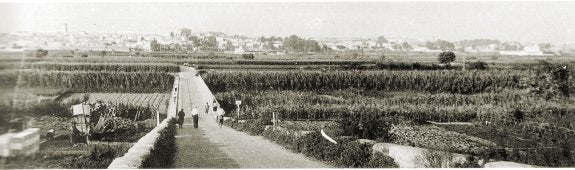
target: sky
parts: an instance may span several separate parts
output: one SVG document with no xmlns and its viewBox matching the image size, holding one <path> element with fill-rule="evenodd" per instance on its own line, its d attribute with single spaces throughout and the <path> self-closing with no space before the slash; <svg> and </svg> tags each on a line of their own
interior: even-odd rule
<svg viewBox="0 0 575 170">
<path fill-rule="evenodd" d="M 68 23 L 69 32 L 97 32 L 124 33 L 130 32 L 139 33 L 165 34 L 183 28 L 189 28 L 194 32 L 205 32 L 209 31 L 251 36 L 284 36 L 295 35 L 312 38 L 374 38 L 381 35 L 386 37 L 424 39 L 436 38 L 453 41 L 466 39 L 487 38 L 505 41 L 565 43 L 575 41 L 575 2 L 454 2 L 341 2 L 278 2 L 274 3 L 258 2 L 177 2 L 164 3 L 154 2 L 135 3 L 131 2 L 115 3 L 0 3 L 0 32 L 4 33 L 21 31 L 36 32 L 49 32 L 64 31 L 64 23 Z"/>
</svg>

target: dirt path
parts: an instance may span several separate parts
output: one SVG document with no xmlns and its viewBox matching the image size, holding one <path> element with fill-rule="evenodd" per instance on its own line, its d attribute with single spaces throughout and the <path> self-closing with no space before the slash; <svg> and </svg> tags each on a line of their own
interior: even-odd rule
<svg viewBox="0 0 575 170">
<path fill-rule="evenodd" d="M 197 105 L 200 112 L 199 117 L 199 129 L 193 129 L 191 119 L 187 119 L 183 129 L 178 130 L 176 141 L 178 149 L 174 163 L 174 168 L 329 168 L 329 166 L 321 162 L 312 160 L 301 154 L 294 153 L 260 136 L 251 136 L 245 133 L 237 131 L 228 127 L 219 127 L 216 122 L 215 115 L 210 112 L 207 116 L 204 109 L 206 102 L 212 102 L 214 97 L 200 77 L 195 76 L 196 71 L 188 67 L 182 67 L 182 72 L 180 75 L 179 105 L 178 109 L 183 108 L 187 115 L 186 117 L 191 116 L 192 105 Z"/>
</svg>

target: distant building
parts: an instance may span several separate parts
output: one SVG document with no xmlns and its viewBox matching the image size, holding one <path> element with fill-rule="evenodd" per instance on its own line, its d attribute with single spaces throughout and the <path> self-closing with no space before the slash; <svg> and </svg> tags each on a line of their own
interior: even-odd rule
<svg viewBox="0 0 575 170">
<path fill-rule="evenodd" d="M 515 55 L 520 56 L 537 55 L 544 55 L 539 46 L 535 45 L 529 45 L 531 46 L 526 46 L 520 51 L 500 51 L 499 54 L 504 55 Z"/>
<path fill-rule="evenodd" d="M 191 30 L 186 28 L 182 28 L 180 31 L 180 35 L 183 36 L 187 37 L 188 36 L 192 35 Z"/>
<path fill-rule="evenodd" d="M 440 50 L 433 50 L 429 49 L 426 47 L 414 47 L 412 51 L 421 52 L 443 52 Z"/>
<path fill-rule="evenodd" d="M 233 52 L 233 54 L 244 54 L 245 52 L 245 50 L 244 49 L 240 47 L 241 48 L 236 48 Z"/>
</svg>

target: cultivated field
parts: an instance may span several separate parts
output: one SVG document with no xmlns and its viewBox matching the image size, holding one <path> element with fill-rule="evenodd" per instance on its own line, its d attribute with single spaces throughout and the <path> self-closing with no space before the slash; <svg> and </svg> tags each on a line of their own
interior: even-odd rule
<svg viewBox="0 0 575 170">
<path fill-rule="evenodd" d="M 58 142 L 48 142 L 42 151 L 60 167 L 71 168 L 100 168 L 125 151 L 116 144 L 108 146 L 89 146 L 121 151 L 110 156 L 96 159 L 89 158 L 87 148 L 74 149 L 70 143 L 66 143 L 70 117 L 69 106 L 77 103 L 88 93 L 90 103 L 101 101 L 117 108 L 116 129 L 121 129 L 105 135 L 94 136 L 94 140 L 100 142 L 133 142 L 148 131 L 147 125 L 153 124 L 156 112 L 165 113 L 169 93 L 180 65 L 184 63 L 195 64 L 204 80 L 230 118 L 226 125 L 254 135 L 261 135 L 292 150 L 339 167 L 397 167 L 392 158 L 370 152 L 372 143 L 384 142 L 468 155 L 470 164 L 450 164 L 450 167 L 479 167 L 478 161 L 511 161 L 547 167 L 575 167 L 575 140 L 575 110 L 573 58 L 564 56 L 527 57 L 459 54 L 452 67 L 437 63 L 437 54 L 405 54 L 368 54 L 364 56 L 340 55 L 314 55 L 258 56 L 253 60 L 247 60 L 235 55 L 218 56 L 154 54 L 139 56 L 111 56 L 26 58 L 20 68 L 21 57 L 12 55 L 0 57 L 0 88 L 2 103 L 2 124 L 6 125 L 9 118 L 8 112 L 29 119 L 32 124 L 43 128 L 60 127 Z M 334 146 L 321 135 L 320 129 L 340 143 Z M 69 156 L 80 156 L 84 161 L 65 164 Z M 279 121 L 275 128 L 270 128 L 273 112 Z M 243 101 L 238 117 L 235 103 L 236 99 Z M 41 167 L 50 161 L 37 159 L 38 165 L 29 167 Z M 462 69 L 461 56 L 467 57 L 466 71 Z M 16 85 L 20 89 L 16 96 L 15 105 L 11 105 Z M 54 154 L 59 149 L 71 152 Z"/>
<path fill-rule="evenodd" d="M 61 100 L 61 102 L 66 103 L 82 99 L 85 94 L 88 94 L 89 98 L 88 102 L 92 103 L 100 101 L 104 103 L 121 104 L 135 106 L 149 107 L 155 110 L 159 111 L 164 115 L 166 111 L 166 104 L 169 100 L 170 94 L 160 93 L 143 93 L 139 94 L 133 93 L 74 93 Z"/>
</svg>

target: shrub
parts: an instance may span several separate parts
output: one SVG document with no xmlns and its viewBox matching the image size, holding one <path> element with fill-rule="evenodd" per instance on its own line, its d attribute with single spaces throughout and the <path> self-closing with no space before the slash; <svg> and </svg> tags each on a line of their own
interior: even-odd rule
<svg viewBox="0 0 575 170">
<path fill-rule="evenodd" d="M 514 117 L 516 121 L 521 122 L 519 121 L 523 121 L 525 114 L 524 112 L 517 108 L 513 111 L 513 117 Z"/>
<path fill-rule="evenodd" d="M 347 168 L 363 168 L 368 167 L 368 164 L 370 160 L 371 150 L 372 145 L 366 144 L 364 144 L 354 141 L 351 142 L 343 143 L 337 146 L 343 148 L 340 154 L 340 156 L 339 165 L 340 165 Z"/>
<path fill-rule="evenodd" d="M 441 151 L 427 150 L 417 157 L 418 160 L 423 163 L 423 165 L 427 168 L 450 168 L 455 166 L 451 163 L 452 157 L 451 153 L 443 151 Z"/>
<path fill-rule="evenodd" d="M 247 59 L 254 59 L 255 58 L 254 54 L 250 54 L 252 53 L 248 54 L 242 54 L 242 58 Z"/>
<path fill-rule="evenodd" d="M 172 167 L 173 160 L 176 149 L 175 139 L 176 131 L 175 123 L 175 119 L 170 119 L 168 125 L 168 127 L 160 131 L 160 137 L 156 141 L 149 157 L 142 164 L 143 168 L 150 168 L 154 169 L 163 168 L 168 168 Z"/>
<path fill-rule="evenodd" d="M 38 116 L 51 116 L 62 117 L 67 118 L 72 116 L 72 114 L 67 107 L 56 101 L 51 100 L 43 102 L 42 102 L 37 105 L 35 105 L 28 110 L 30 112 Z"/>
<path fill-rule="evenodd" d="M 481 168 L 481 167 L 478 162 L 478 159 L 472 156 L 469 156 L 465 159 L 467 160 L 463 163 L 460 163 L 458 162 L 454 164 L 454 168 Z"/>
<path fill-rule="evenodd" d="M 456 57 L 454 53 L 450 51 L 446 51 L 448 52 L 443 52 L 439 54 L 438 61 L 441 63 L 449 65 L 447 66 L 451 65 L 448 63 L 455 61 L 455 59 Z"/>
<path fill-rule="evenodd" d="M 129 148 L 133 145 L 129 143 L 127 144 L 114 145 L 106 144 L 94 144 L 90 149 L 90 156 L 89 156 L 91 160 L 102 161 L 113 159 L 121 156 L 125 154 L 129 149 Z"/>
<path fill-rule="evenodd" d="M 364 144 L 354 141 L 353 142 L 353 138 L 347 140 L 345 139 L 336 139 L 338 142 L 338 144 L 334 144 L 325 139 L 321 136 L 319 132 L 316 131 L 309 134 L 303 136 L 295 140 L 294 149 L 297 151 L 320 160 L 329 162 L 336 165 L 340 167 L 350 168 L 363 168 L 368 167 L 368 163 L 370 160 L 371 150 L 372 144 Z"/>
<path fill-rule="evenodd" d="M 46 50 L 41 49 L 37 49 L 36 52 L 35 56 L 37 57 L 35 58 L 42 58 L 47 56 L 48 55 L 48 51 Z"/>
<path fill-rule="evenodd" d="M 486 70 L 487 68 L 487 63 L 486 63 L 482 61 L 478 61 L 476 62 L 470 62 L 468 63 L 469 67 L 469 69 L 482 70 Z"/>
<path fill-rule="evenodd" d="M 388 117 L 378 114 L 361 114 L 363 113 L 355 114 L 351 114 L 343 112 L 338 120 L 338 123 L 343 131 L 344 135 L 350 136 L 355 135 L 359 138 L 377 140 L 375 139 L 380 139 L 384 141 L 390 140 L 390 136 L 389 131 L 391 127 L 391 123 L 393 118 Z"/>
<path fill-rule="evenodd" d="M 383 153 L 378 152 L 371 156 L 367 166 L 369 168 L 399 168 L 399 165 L 395 162 L 393 158 L 390 157 L 383 154 Z"/>
</svg>

